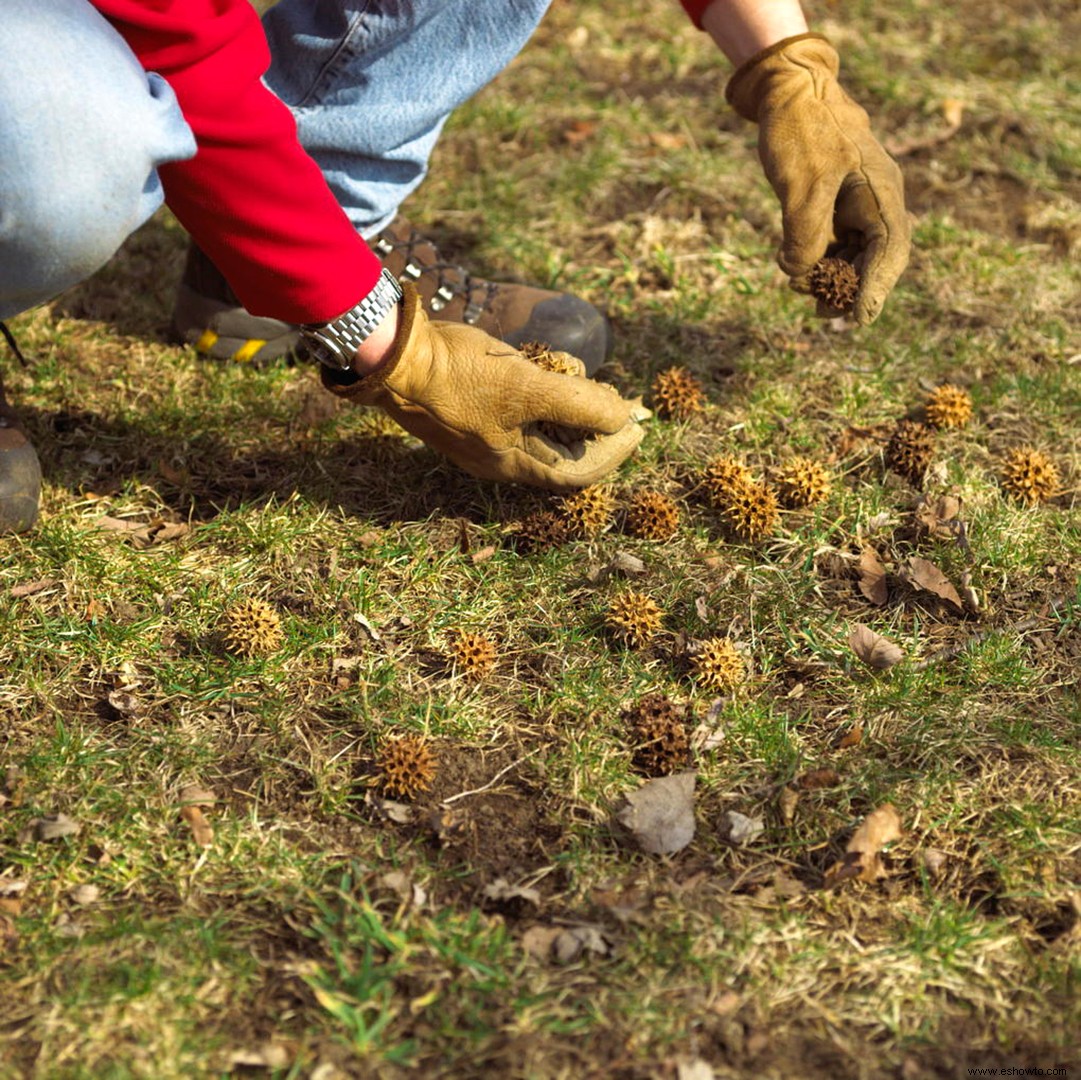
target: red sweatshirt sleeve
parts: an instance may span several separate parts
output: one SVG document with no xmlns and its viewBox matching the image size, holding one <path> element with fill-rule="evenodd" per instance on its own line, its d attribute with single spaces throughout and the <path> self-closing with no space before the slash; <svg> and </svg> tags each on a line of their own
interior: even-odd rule
<svg viewBox="0 0 1081 1080">
<path fill-rule="evenodd" d="M 699 30 L 703 29 L 702 22 L 702 16 L 712 0 L 681 0 L 681 3 L 694 24 Z"/>
<path fill-rule="evenodd" d="M 171 84 L 199 147 L 194 159 L 165 165 L 159 170 L 170 209 L 222 271 L 248 311 L 296 323 L 326 321 L 349 309 L 372 289 L 380 272 L 380 263 L 354 229 L 327 186 L 317 165 L 300 147 L 292 114 L 260 81 L 269 64 L 269 50 L 262 27 L 248 0 L 91 0 L 128 43 L 146 70 L 157 72 Z"/>
</svg>

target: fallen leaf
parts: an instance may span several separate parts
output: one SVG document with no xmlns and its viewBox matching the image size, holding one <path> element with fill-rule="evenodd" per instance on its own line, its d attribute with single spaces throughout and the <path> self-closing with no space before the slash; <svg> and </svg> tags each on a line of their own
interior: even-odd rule
<svg viewBox="0 0 1081 1080">
<path fill-rule="evenodd" d="M 63 813 L 48 815 L 33 820 L 29 823 L 32 831 L 32 838 L 38 841 L 51 841 L 78 834 L 81 830 L 81 824 Z"/>
<path fill-rule="evenodd" d="M 380 884 L 397 894 L 403 903 L 419 909 L 427 900 L 427 894 L 425 889 L 413 881 L 403 870 L 393 870 L 382 874 L 379 879 Z"/>
<path fill-rule="evenodd" d="M 91 905 L 98 902 L 100 898 L 101 892 L 100 888 L 92 884 L 82 884 L 73 888 L 68 894 L 70 899 L 78 905 L 83 906 Z"/>
<path fill-rule="evenodd" d="M 873 883 L 882 873 L 880 853 L 884 846 L 902 836 L 900 818 L 892 804 L 887 803 L 877 808 L 867 816 L 848 842 L 844 857 L 825 872 L 825 887 L 831 888 L 847 880 L 856 879 Z"/>
<path fill-rule="evenodd" d="M 566 964 L 578 959 L 584 952 L 603 956 L 609 954 L 610 944 L 600 928 L 595 926 L 579 926 L 562 930 L 552 943 L 551 954 L 558 963 Z"/>
<path fill-rule="evenodd" d="M 859 745 L 862 741 L 864 729 L 862 723 L 857 723 L 842 736 L 837 745 L 839 749 L 847 749 Z"/>
<path fill-rule="evenodd" d="M 677 1063 L 677 1080 L 715 1080 L 716 1075 L 711 1065 L 703 1059 L 699 1058 L 691 1060 L 684 1060 Z"/>
<path fill-rule="evenodd" d="M 471 559 L 472 564 L 479 564 L 489 560 L 493 557 L 497 550 L 496 545 L 488 545 L 471 554 Z"/>
<path fill-rule="evenodd" d="M 954 605 L 957 610 L 963 610 L 964 605 L 959 594 L 953 584 L 940 568 L 930 561 L 919 557 L 910 557 L 901 573 L 902 578 L 911 585 L 919 589 L 929 592 Z"/>
<path fill-rule="evenodd" d="M 57 584 L 56 579 L 40 579 L 13 586 L 10 591 L 10 596 L 18 598 L 33 595 L 48 589 Z"/>
<path fill-rule="evenodd" d="M 963 121 L 965 106 L 964 100 L 953 98 L 946 98 L 941 102 L 940 106 L 943 117 L 948 125 L 952 128 L 959 128 Z"/>
<path fill-rule="evenodd" d="M 539 906 L 541 902 L 541 893 L 536 889 L 528 886 L 512 885 L 504 878 L 498 877 L 484 888 L 482 895 L 485 900 L 496 904 L 523 901 Z"/>
<path fill-rule="evenodd" d="M 779 807 L 782 820 L 784 824 L 789 825 L 793 822 L 796 810 L 800 797 L 800 793 L 787 785 L 781 789 L 779 800 Z"/>
<path fill-rule="evenodd" d="M 254 1068 L 274 1070 L 283 1070 L 289 1067 L 293 1059 L 293 1054 L 290 1048 L 281 1043 L 269 1041 L 259 1047 L 239 1049 L 232 1052 L 229 1059 L 232 1066 L 242 1068 Z"/>
<path fill-rule="evenodd" d="M 522 947 L 528 954 L 540 959 L 547 959 L 551 956 L 553 944 L 563 931 L 558 927 L 537 924 L 528 928 L 522 935 L 521 942 Z"/>
<path fill-rule="evenodd" d="M 710 725 L 705 722 L 696 726 L 690 737 L 691 747 L 699 752 L 705 752 L 719 748 L 725 741 L 727 737 L 727 729 L 722 725 Z"/>
<path fill-rule="evenodd" d="M 616 821 L 628 830 L 641 849 L 652 854 L 671 854 L 686 847 L 695 836 L 694 804 L 695 772 L 685 771 L 645 782 L 640 788 L 626 795 L 626 805 L 616 813 Z"/>
<path fill-rule="evenodd" d="M 886 604 L 888 600 L 888 589 L 886 581 L 886 572 L 876 553 L 870 548 L 863 548 L 857 564 L 857 570 L 859 575 L 858 584 L 861 593 L 872 603 L 878 606 Z"/>
<path fill-rule="evenodd" d="M 154 544 L 177 539 L 190 533 L 190 527 L 184 523 L 168 523 L 160 518 L 148 523 L 115 518 L 108 515 L 104 515 L 95 522 L 96 527 L 127 536 L 136 548 L 146 548 Z"/>
<path fill-rule="evenodd" d="M 564 127 L 562 135 L 565 142 L 571 145 L 578 145 L 590 139 L 596 132 L 598 125 L 595 120 L 580 119 L 571 122 Z"/>
<path fill-rule="evenodd" d="M 174 468 L 164 459 L 159 459 L 157 465 L 159 474 L 167 481 L 175 486 L 183 488 L 190 486 L 191 480 L 191 476 L 190 472 L 186 467 Z"/>
<path fill-rule="evenodd" d="M 184 786 L 179 793 L 179 801 L 181 805 L 204 806 L 213 806 L 217 801 L 215 793 L 211 790 L 194 784 Z"/>
<path fill-rule="evenodd" d="M 376 817 L 397 824 L 409 824 L 414 818 L 414 809 L 410 805 L 381 797 L 369 788 L 365 795 L 365 801 L 371 808 Z"/>
<path fill-rule="evenodd" d="M 850 647 L 860 660 L 875 670 L 886 670 L 901 661 L 905 654 L 901 648 L 884 636 L 877 633 L 863 624 L 857 624 L 850 633 L 848 641 Z"/>
<path fill-rule="evenodd" d="M 23 902 L 21 898 L 17 897 L 0 897 L 0 914 L 6 915 L 17 916 L 22 913 Z"/>
<path fill-rule="evenodd" d="M 107 699 L 109 706 L 121 716 L 132 716 L 140 712 L 142 708 L 141 702 L 135 695 L 127 691 L 115 690 L 108 694 Z"/>
<path fill-rule="evenodd" d="M 213 829 L 200 808 L 194 805 L 186 805 L 181 808 L 181 817 L 190 827 L 194 841 L 199 846 L 205 848 L 211 846 L 213 839 Z"/>
<path fill-rule="evenodd" d="M 745 845 L 754 841 L 764 830 L 764 821 L 760 818 L 753 818 L 734 811 L 727 811 L 721 821 L 721 834 L 732 843 L 739 845 Z"/>
<path fill-rule="evenodd" d="M 24 879 L 18 879 L 0 878 L 0 897 L 9 896 L 17 896 L 27 890 L 29 882 Z"/>
<path fill-rule="evenodd" d="M 931 848 L 925 848 L 920 853 L 920 862 L 924 869 L 933 877 L 939 876 L 945 868 L 948 858 L 945 852 Z"/>
<path fill-rule="evenodd" d="M 647 570 L 645 562 L 641 559 L 629 553 L 620 551 L 606 565 L 591 567 L 585 576 L 593 584 L 602 584 L 614 575 L 637 576 L 645 574 Z"/>
<path fill-rule="evenodd" d="M 664 150 L 675 150 L 683 148 L 687 145 L 687 138 L 684 134 L 659 131 L 654 131 L 649 133 L 649 141 L 658 148 Z"/>
<path fill-rule="evenodd" d="M 808 771 L 798 776 L 792 783 L 798 790 L 805 791 L 837 786 L 840 782 L 840 775 L 834 770 L 827 767 Z"/>
</svg>

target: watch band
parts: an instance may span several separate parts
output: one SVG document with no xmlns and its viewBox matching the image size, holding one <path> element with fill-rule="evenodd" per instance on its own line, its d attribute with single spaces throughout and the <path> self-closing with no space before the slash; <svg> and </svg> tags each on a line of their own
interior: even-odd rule
<svg viewBox="0 0 1081 1080">
<path fill-rule="evenodd" d="M 398 280 L 384 267 L 375 286 L 358 304 L 330 322 L 319 324 L 306 324 L 301 327 L 301 336 L 307 346 L 309 355 L 325 366 L 338 371 L 350 371 L 358 347 L 365 341 L 383 320 L 392 307 L 402 299 L 403 293 Z"/>
</svg>

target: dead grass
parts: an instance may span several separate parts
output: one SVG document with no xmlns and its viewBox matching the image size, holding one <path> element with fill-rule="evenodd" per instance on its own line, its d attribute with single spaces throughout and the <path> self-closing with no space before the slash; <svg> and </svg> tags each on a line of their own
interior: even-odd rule
<svg viewBox="0 0 1081 1080">
<path fill-rule="evenodd" d="M 677 363 L 707 389 L 706 412 L 685 421 L 654 421 L 640 454 L 613 482 L 620 509 L 611 528 L 592 539 L 525 556 L 514 549 L 512 524 L 552 499 L 470 481 L 371 411 L 341 410 L 303 370 L 239 371 L 198 362 L 166 337 L 183 235 L 166 215 L 135 236 L 101 275 L 14 323 L 31 371 L 8 370 L 47 476 L 41 525 L 0 545 L 0 1076 L 163 1078 L 236 1072 L 331 1077 L 389 1076 L 678 1077 L 680 1064 L 706 1062 L 717 1077 L 963 1075 L 967 1067 L 1074 1065 L 1080 867 L 1077 737 L 1081 475 L 1076 201 L 1080 195 L 1071 5 L 822 7 L 812 13 L 840 45 L 849 84 L 902 157 L 917 230 L 915 258 L 880 323 L 866 331 L 818 323 L 806 301 L 787 291 L 771 257 L 780 239 L 749 129 L 722 106 L 723 70 L 676 9 L 657 2 L 614 17 L 601 4 L 556 5 L 529 50 L 487 91 L 454 118 L 417 206 L 408 210 L 452 251 L 492 274 L 572 287 L 610 309 L 620 345 L 604 376 L 634 394 Z M 652 691 L 687 705 L 695 768 L 697 838 L 679 853 L 658 859 L 632 851 L 610 825 L 612 806 L 640 782 L 623 711 Z M 779 532 L 758 546 L 734 543 L 697 489 L 701 469 L 719 451 L 740 455 L 758 476 L 797 454 L 823 461 L 837 479 L 820 507 L 784 514 Z M 920 530 L 914 512 L 920 492 L 884 468 L 883 449 L 894 421 L 918 418 L 926 393 L 944 380 L 966 387 L 976 406 L 972 424 L 939 436 L 927 498 L 960 498 L 965 539 Z M 370 785 L 379 741 L 389 733 L 430 737 L 440 765 L 429 793 L 390 805 Z M 885 853 L 885 877 L 822 886 L 862 818 L 885 801 L 900 812 L 905 835 Z M 1053 456 L 1065 489 L 1051 504 L 1027 509 L 1004 498 L 998 478 L 1003 453 L 1034 444 Z M 221 647 L 221 613 L 238 598 L 257 596 L 280 614 L 284 641 L 267 657 L 236 658 Z M 744 650 L 748 682 L 726 697 L 703 692 L 691 678 L 688 643 L 729 635 Z M 611 597 L 627 587 L 649 595 L 666 613 L 661 634 L 639 650 L 620 646 L 604 628 Z M 629 496 L 645 487 L 676 499 L 682 525 L 664 542 L 640 541 L 623 531 Z M 494 670 L 479 680 L 463 679 L 447 661 L 448 634 L 483 632 L 497 645 Z M 880 673 L 862 667 L 847 644 L 854 623 L 864 623 L 902 647 L 905 659 Z M 900 578 L 912 555 L 931 560 L 976 601 L 960 608 Z M 179 814 L 186 784 L 212 788 L 213 837 L 202 849 Z M 871 547 L 887 569 L 888 600 L 876 605 L 860 589 L 855 559 Z M 70 814 L 82 830 L 60 841 L 32 842 L 25 833 L 44 814 Z M 724 839 L 731 811 L 762 821 L 763 832 L 747 845 Z M 585 950 L 558 964 L 537 943 L 578 932 Z M 103 515 L 148 525 L 145 541 L 98 524 Z M 945 135 L 946 101 L 964 104 L 959 130 Z M 642 559 L 644 574 L 613 566 L 617 553 Z"/>
</svg>

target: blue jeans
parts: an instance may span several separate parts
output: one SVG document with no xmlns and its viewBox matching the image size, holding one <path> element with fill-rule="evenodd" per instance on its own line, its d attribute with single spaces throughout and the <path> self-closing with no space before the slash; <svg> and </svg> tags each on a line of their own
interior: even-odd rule
<svg viewBox="0 0 1081 1080">
<path fill-rule="evenodd" d="M 86 0 L 4 0 L 0 36 L 0 320 L 44 301 L 93 273 L 111 257 L 122 242 L 160 206 L 163 196 L 156 166 L 194 155 L 196 145 L 168 84 L 157 75 L 145 73 L 124 41 Z"/>
<path fill-rule="evenodd" d="M 95 272 L 163 201 L 156 166 L 193 155 L 195 142 L 168 85 L 158 75 L 144 73 L 126 44 L 86 0 L 4 0 L 0 33 L 0 320 L 44 301 Z M 319 164 L 340 203 L 362 236 L 370 236 L 388 223 L 426 174 L 430 154 L 449 113 L 483 86 L 517 54 L 539 22 L 550 0 L 283 0 L 263 18 L 274 59 L 265 81 L 294 111 L 302 144 Z"/>
</svg>

